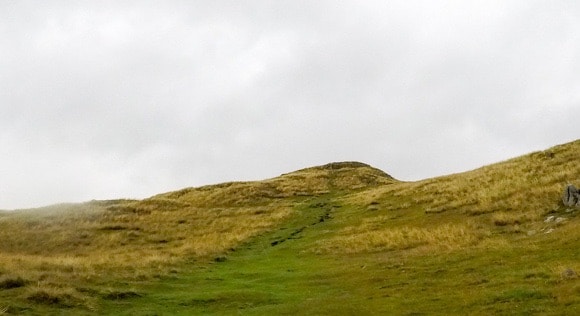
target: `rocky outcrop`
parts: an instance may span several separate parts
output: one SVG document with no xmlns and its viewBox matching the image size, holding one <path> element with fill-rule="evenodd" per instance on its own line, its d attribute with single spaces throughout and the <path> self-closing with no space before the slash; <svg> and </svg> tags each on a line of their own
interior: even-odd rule
<svg viewBox="0 0 580 316">
<path fill-rule="evenodd" d="M 563 195 L 562 200 L 565 206 L 579 206 L 580 208 L 580 191 L 573 185 L 568 185 L 564 191 Z"/>
</svg>

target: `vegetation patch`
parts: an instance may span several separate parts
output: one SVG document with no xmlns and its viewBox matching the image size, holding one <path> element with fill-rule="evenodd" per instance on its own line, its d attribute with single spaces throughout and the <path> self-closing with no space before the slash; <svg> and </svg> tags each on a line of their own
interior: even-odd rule
<svg viewBox="0 0 580 316">
<path fill-rule="evenodd" d="M 204 297 L 194 298 L 180 304 L 179 305 L 205 308 L 210 310 L 217 307 L 227 306 L 241 310 L 260 306 L 277 304 L 277 300 L 273 298 L 271 294 L 258 291 L 247 290 L 243 291 L 227 291 L 212 297 Z"/>
<path fill-rule="evenodd" d="M 142 201 L 128 200 L 98 201 L 0 213 L 0 306 L 11 306 L 7 313 L 40 315 L 49 314 L 76 315 L 90 313 L 106 315 L 181 314 L 396 314 L 522 314 L 575 315 L 580 307 L 578 235 L 580 231 L 579 209 L 562 206 L 561 192 L 568 183 L 580 184 L 579 141 L 551 148 L 549 154 L 535 153 L 463 173 L 412 182 L 401 182 L 378 170 L 361 163 L 338 163 L 301 170 L 263 181 L 226 183 L 165 193 Z"/>
<path fill-rule="evenodd" d="M 102 295 L 102 298 L 108 300 L 121 300 L 133 298 L 142 296 L 141 294 L 133 290 L 110 290 Z"/>
<path fill-rule="evenodd" d="M 15 288 L 24 287 L 29 282 L 19 276 L 14 276 L 6 275 L 1 277 L 0 278 L 0 289 L 11 289 Z"/>
<path fill-rule="evenodd" d="M 509 212 L 496 212 L 491 217 L 492 221 L 495 226 L 510 226 L 523 224 L 539 218 L 538 214 L 531 213 Z"/>
<path fill-rule="evenodd" d="M 547 299 L 551 298 L 551 295 L 541 290 L 525 288 L 518 288 L 516 289 L 508 290 L 496 296 L 491 300 L 494 302 L 509 302 L 513 301 L 517 302 L 533 300 L 538 300 Z"/>
<path fill-rule="evenodd" d="M 92 304 L 88 304 L 90 300 L 72 288 L 63 288 L 47 286 L 40 286 L 29 290 L 25 297 L 29 301 L 38 304 L 50 306 L 63 307 L 69 308 L 76 307 L 85 307 L 92 308 Z"/>
<path fill-rule="evenodd" d="M 130 228 L 124 225 L 106 225 L 102 227 L 101 226 L 100 230 L 109 231 L 111 231 L 126 230 Z"/>
<path fill-rule="evenodd" d="M 364 223 L 357 227 L 345 229 L 337 234 L 337 236 L 329 239 L 317 242 L 314 252 L 325 253 L 355 253 L 410 249 L 422 246 L 430 246 L 430 249 L 435 248 L 441 250 L 457 249 L 466 246 L 475 244 L 483 237 L 483 233 L 477 230 L 475 227 L 461 224 L 453 225 L 448 224 L 431 228 L 409 227 L 401 227 L 376 229 L 372 222 L 377 220 L 375 220 Z"/>
</svg>

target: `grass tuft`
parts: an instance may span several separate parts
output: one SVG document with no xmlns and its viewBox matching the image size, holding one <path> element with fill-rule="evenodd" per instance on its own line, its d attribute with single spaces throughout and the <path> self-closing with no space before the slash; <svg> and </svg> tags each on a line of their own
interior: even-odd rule
<svg viewBox="0 0 580 316">
<path fill-rule="evenodd" d="M 515 301 L 517 302 L 533 300 L 539 300 L 551 298 L 550 294 L 543 291 L 537 289 L 521 288 L 517 288 L 515 289 L 507 290 L 493 298 L 493 302 L 504 302 Z"/>
<path fill-rule="evenodd" d="M 102 298 L 108 300 L 121 300 L 133 298 L 142 296 L 141 294 L 133 290 L 110 290 L 108 291 L 102 295 Z"/>
<path fill-rule="evenodd" d="M 12 289 L 26 286 L 29 282 L 19 276 L 3 275 L 5 276 L 0 277 L 0 289 Z"/>
<path fill-rule="evenodd" d="M 46 285 L 40 285 L 29 290 L 25 296 L 28 301 L 38 304 L 49 306 L 53 306 L 61 308 L 83 307 L 92 308 L 87 297 L 78 292 L 74 289 L 70 288 L 64 288 Z"/>
<path fill-rule="evenodd" d="M 449 250 L 458 249 L 467 246 L 476 244 L 483 236 L 482 232 L 478 231 L 473 227 L 466 225 L 444 225 L 439 227 L 429 228 L 405 227 L 380 229 L 374 230 L 367 230 L 364 224 L 358 227 L 346 229 L 338 233 L 336 237 L 317 242 L 314 251 L 318 253 L 345 253 L 349 254 L 367 252 L 402 250 L 415 248 L 423 246 L 430 251 L 437 250 Z"/>
<path fill-rule="evenodd" d="M 518 212 L 505 212 L 499 211 L 501 212 L 495 212 L 491 217 L 493 224 L 497 226 L 506 226 L 510 225 L 511 226 L 523 224 L 531 221 L 540 219 L 540 215 L 539 217 L 538 214 L 534 214 Z"/>
</svg>

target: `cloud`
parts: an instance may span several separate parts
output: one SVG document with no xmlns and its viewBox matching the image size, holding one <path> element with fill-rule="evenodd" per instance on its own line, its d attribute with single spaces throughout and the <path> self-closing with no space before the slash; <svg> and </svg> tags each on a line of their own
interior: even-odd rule
<svg viewBox="0 0 580 316">
<path fill-rule="evenodd" d="M 274 1 L 213 1 L 209 2 L 185 1 L 78 1 L 73 4 L 57 1 L 37 3 L 22 1 L 0 3 L 0 142 L 0 208 L 32 207 L 56 202 L 123 197 L 141 198 L 173 189 L 226 181 L 262 179 L 312 165 L 342 160 L 357 160 L 370 163 L 401 179 L 412 180 L 461 171 L 576 139 L 575 115 L 580 107 L 580 60 L 580 6 L 569 2 L 506 1 L 364 1 Z"/>
</svg>

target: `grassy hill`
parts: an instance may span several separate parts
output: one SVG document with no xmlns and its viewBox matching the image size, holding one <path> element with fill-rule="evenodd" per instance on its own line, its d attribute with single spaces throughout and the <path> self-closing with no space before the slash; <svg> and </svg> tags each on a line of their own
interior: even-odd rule
<svg viewBox="0 0 580 316">
<path fill-rule="evenodd" d="M 358 162 L 344 162 L 304 169 L 263 181 L 226 183 L 165 193 L 143 200 L 116 200 L 57 205 L 44 208 L 0 213 L 0 314 L 64 315 L 95 314 L 138 315 L 244 314 L 266 315 L 277 314 L 398 314 L 402 315 L 439 314 L 554 314 L 580 314 L 580 280 L 572 271 L 580 273 L 580 209 L 563 207 L 560 197 L 568 182 L 580 186 L 580 140 L 467 172 L 414 182 L 402 182 L 375 168 Z"/>
</svg>

